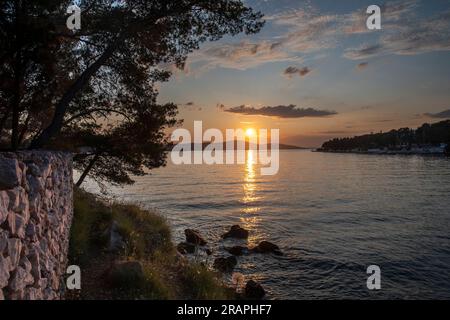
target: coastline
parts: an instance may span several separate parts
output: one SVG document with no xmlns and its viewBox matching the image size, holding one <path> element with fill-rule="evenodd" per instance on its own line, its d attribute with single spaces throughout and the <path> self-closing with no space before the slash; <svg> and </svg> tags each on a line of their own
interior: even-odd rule
<svg viewBox="0 0 450 320">
<path fill-rule="evenodd" d="M 310 151 L 313 152 L 323 153 L 346 154 L 350 154 L 373 155 L 395 155 L 416 156 L 428 156 L 449 157 L 443 152 L 425 152 L 403 151 L 356 151 L 334 150 L 324 150 L 317 149 Z"/>
</svg>

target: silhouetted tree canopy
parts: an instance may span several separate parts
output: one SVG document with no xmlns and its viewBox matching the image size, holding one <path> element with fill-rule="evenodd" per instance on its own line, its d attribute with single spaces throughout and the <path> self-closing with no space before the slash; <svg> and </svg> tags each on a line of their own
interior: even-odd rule
<svg viewBox="0 0 450 320">
<path fill-rule="evenodd" d="M 326 142 L 322 145 L 322 149 L 326 151 L 353 151 L 351 150 L 366 151 L 369 149 L 384 148 L 395 148 L 401 146 L 411 147 L 413 144 L 420 145 L 437 145 L 441 143 L 450 143 L 450 119 L 433 124 L 424 124 L 415 130 L 407 128 L 388 131 L 390 132 L 364 135 L 351 138 L 336 138 Z"/>
<path fill-rule="evenodd" d="M 81 9 L 81 29 L 73 32 L 66 27 L 67 8 L 73 1 L 44 0 L 38 1 L 0 1 L 0 145 L 5 149 L 32 148 L 54 148 L 78 151 L 75 166 L 83 171 L 87 168 L 99 179 L 105 179 L 118 183 L 131 182 L 128 174 L 144 174 L 144 167 L 152 168 L 164 164 L 165 144 L 164 129 L 176 124 L 176 105 L 157 105 L 155 83 L 169 80 L 171 73 L 164 67 L 173 65 L 183 68 L 187 55 L 198 48 L 202 42 L 218 40 L 225 35 L 235 35 L 241 32 L 248 34 L 258 32 L 263 24 L 262 15 L 236 0 L 143 0 L 127 1 L 105 0 L 84 0 L 77 2 Z"/>
</svg>

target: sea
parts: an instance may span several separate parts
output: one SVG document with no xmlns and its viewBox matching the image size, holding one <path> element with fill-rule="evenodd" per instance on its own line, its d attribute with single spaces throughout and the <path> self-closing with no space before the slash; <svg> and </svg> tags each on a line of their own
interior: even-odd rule
<svg viewBox="0 0 450 320">
<path fill-rule="evenodd" d="M 147 176 L 137 177 L 134 185 L 122 187 L 108 187 L 108 194 L 116 199 L 137 204 L 145 208 L 156 210 L 167 219 L 173 229 L 173 241 L 177 243 L 184 240 L 184 228 L 197 229 L 207 241 L 213 252 L 212 258 L 200 253 L 191 258 L 210 264 L 217 257 L 229 255 L 225 249 L 237 245 L 252 247 L 264 240 L 277 244 L 283 252 L 282 256 L 254 253 L 241 256 L 234 271 L 241 279 L 258 281 L 267 290 L 267 299 L 450 299 L 450 159 L 443 157 L 321 153 L 308 150 L 281 150 L 280 155 L 280 166 L 278 174 L 271 176 L 262 175 L 253 150 L 248 152 L 245 165 L 174 165 L 169 162 L 166 167 L 155 169 Z M 221 235 L 236 223 L 250 231 L 248 240 L 222 239 Z M 368 286 L 369 266 L 379 266 L 380 284 L 379 290 Z M 225 275 L 225 281 L 231 281 L 232 275 Z M 89 182 L 87 188 L 96 189 Z"/>
</svg>

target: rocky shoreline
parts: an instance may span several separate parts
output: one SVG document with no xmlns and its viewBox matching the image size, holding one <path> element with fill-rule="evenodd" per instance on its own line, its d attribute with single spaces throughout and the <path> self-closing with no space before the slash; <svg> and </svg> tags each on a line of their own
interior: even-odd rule
<svg viewBox="0 0 450 320">
<path fill-rule="evenodd" d="M 213 260 L 212 267 L 216 270 L 224 274 L 231 274 L 239 262 L 238 257 L 251 254 L 272 254 L 278 256 L 284 255 L 277 245 L 267 240 L 263 240 L 258 245 L 251 247 L 237 245 L 224 248 L 230 255 L 220 255 Z M 186 229 L 184 232 L 186 239 L 177 245 L 177 250 L 179 254 L 188 256 L 203 251 L 208 257 L 213 254 L 212 248 L 208 247 L 208 243 L 200 233 L 199 231 L 192 229 Z M 241 298 L 246 299 L 263 299 L 266 294 L 265 290 L 260 284 L 253 280 L 248 280 L 241 293 Z M 230 229 L 221 236 L 221 239 L 248 239 L 250 232 L 238 225 L 232 225 Z"/>
</svg>

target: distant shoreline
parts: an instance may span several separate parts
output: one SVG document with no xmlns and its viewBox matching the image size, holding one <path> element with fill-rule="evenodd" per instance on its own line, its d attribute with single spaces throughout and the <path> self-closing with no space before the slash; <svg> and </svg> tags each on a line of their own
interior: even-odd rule
<svg viewBox="0 0 450 320">
<path fill-rule="evenodd" d="M 171 150 L 174 146 L 178 145 L 182 147 L 184 149 L 190 149 L 191 151 L 195 151 L 197 146 L 199 150 L 200 149 L 203 150 L 208 146 L 213 146 L 217 148 L 221 148 L 225 151 L 227 150 L 226 146 L 226 142 L 221 143 L 217 143 L 203 142 L 201 146 L 198 144 L 190 143 L 192 144 L 169 144 L 168 149 Z M 282 144 L 280 143 L 278 147 L 279 150 L 308 150 L 313 149 L 315 148 L 310 148 L 295 146 L 294 145 Z M 249 143 L 245 142 L 245 150 L 250 150 Z M 234 143 L 234 150 L 240 150 L 240 147 L 239 149 L 236 141 Z M 269 144 L 267 144 L 267 149 L 271 150 L 272 146 L 269 142 Z"/>
<path fill-rule="evenodd" d="M 414 156 L 412 155 L 421 156 L 437 156 L 444 157 L 448 156 L 445 153 L 441 152 L 425 152 L 399 151 L 379 151 L 375 152 L 367 151 L 347 151 L 343 150 L 339 151 L 335 150 L 328 150 L 314 149 L 316 150 L 312 150 L 312 152 L 325 153 L 329 153 L 350 154 L 375 155 L 407 155 Z"/>
</svg>

